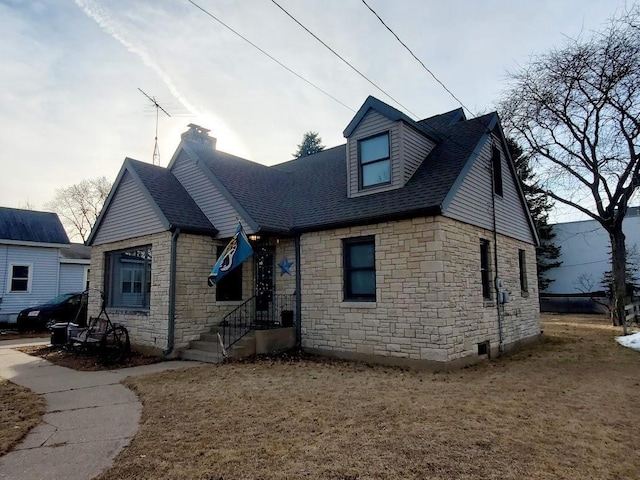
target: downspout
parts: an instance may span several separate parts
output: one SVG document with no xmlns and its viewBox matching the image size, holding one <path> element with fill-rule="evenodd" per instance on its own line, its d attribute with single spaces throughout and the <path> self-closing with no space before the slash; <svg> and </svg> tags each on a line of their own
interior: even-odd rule
<svg viewBox="0 0 640 480">
<path fill-rule="evenodd" d="M 500 295 L 500 289 L 498 283 L 499 278 L 498 257 L 498 242 L 497 231 L 495 187 L 494 164 L 493 157 L 490 162 L 491 166 L 491 184 L 493 228 L 494 246 L 494 261 L 495 269 L 494 286 L 496 294 L 496 301 L 498 320 L 499 346 L 499 352 L 504 352 L 503 320 L 503 310 Z"/>
<path fill-rule="evenodd" d="M 176 278 L 177 241 L 180 234 L 180 228 L 176 228 L 173 233 L 171 240 L 170 263 L 170 274 L 169 295 L 168 318 L 167 349 L 163 351 L 163 355 L 167 356 L 171 354 L 174 348 L 175 324 L 175 308 Z"/>
<path fill-rule="evenodd" d="M 297 349 L 301 347 L 301 245 L 300 240 L 301 236 L 299 233 L 295 238 L 295 252 L 296 282 L 296 296 L 295 300 L 296 304 L 296 317 L 295 321 L 296 333 L 296 341 L 295 345 Z"/>
</svg>

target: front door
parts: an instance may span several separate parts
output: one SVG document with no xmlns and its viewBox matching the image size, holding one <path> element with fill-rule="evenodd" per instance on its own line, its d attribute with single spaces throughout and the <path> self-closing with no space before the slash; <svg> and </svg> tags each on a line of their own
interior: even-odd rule
<svg viewBox="0 0 640 480">
<path fill-rule="evenodd" d="M 259 312 L 268 312 L 273 298 L 274 280 L 274 264 L 275 250 L 273 246 L 260 246 L 255 249 L 256 267 L 255 272 L 256 276 L 255 280 L 256 292 L 256 310 Z"/>
</svg>

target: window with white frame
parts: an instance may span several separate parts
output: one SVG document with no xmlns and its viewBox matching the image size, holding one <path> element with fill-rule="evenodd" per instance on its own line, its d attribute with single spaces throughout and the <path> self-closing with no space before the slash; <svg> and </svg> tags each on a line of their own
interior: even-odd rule
<svg viewBox="0 0 640 480">
<path fill-rule="evenodd" d="M 107 303 L 109 307 L 142 308 L 148 309 L 150 304 L 151 276 L 152 262 L 151 245 L 110 252 L 106 253 L 106 279 L 105 283 L 106 287 Z"/>
<path fill-rule="evenodd" d="M 22 264 L 14 263 L 9 265 L 9 290 L 11 293 L 24 292 L 28 293 L 31 289 L 31 277 L 33 268 L 32 264 Z"/>
<path fill-rule="evenodd" d="M 382 184 L 386 184 L 391 182 L 391 166 L 389 142 L 389 131 L 375 136 L 360 140 L 358 144 L 359 160 L 360 188 L 364 188 Z"/>
</svg>

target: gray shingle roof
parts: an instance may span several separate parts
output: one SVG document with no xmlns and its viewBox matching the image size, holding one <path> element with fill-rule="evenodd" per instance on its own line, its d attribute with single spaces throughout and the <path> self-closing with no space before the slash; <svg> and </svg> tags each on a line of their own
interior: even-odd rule
<svg viewBox="0 0 640 480">
<path fill-rule="evenodd" d="M 435 141 L 439 140 L 437 132 L 430 128 L 430 124 L 416 122 L 402 112 L 372 96 L 368 96 L 365 101 L 349 124 L 343 132 L 344 137 L 349 137 L 353 131 L 354 131 L 370 109 L 374 109 L 392 121 L 402 120 Z"/>
<path fill-rule="evenodd" d="M 292 216 L 290 190 L 291 179 L 288 173 L 216 150 L 194 144 L 189 144 L 188 151 L 196 155 L 209 170 L 213 173 L 260 227 L 270 231 L 288 231 L 291 227 Z"/>
<path fill-rule="evenodd" d="M 294 171 L 294 187 L 295 195 L 293 228 L 302 230 L 341 225 L 360 224 L 391 218 L 409 217 L 418 214 L 438 214 L 445 198 L 486 130 L 487 118 L 482 117 L 439 129 L 439 135 L 442 139 L 430 153 L 409 181 L 403 188 L 354 198 L 347 198 L 346 152 L 345 145 L 277 167 Z"/>
<path fill-rule="evenodd" d="M 70 244 L 69 239 L 58 217 L 55 213 L 0 207 L 0 239 L 15 241 L 61 244 Z"/>
<path fill-rule="evenodd" d="M 439 214 L 443 202 L 486 130 L 490 115 L 466 121 L 459 109 L 415 123 L 439 138 L 437 145 L 403 188 L 355 198 L 347 198 L 346 147 L 342 145 L 306 157 L 269 167 L 221 152 L 189 144 L 189 149 L 217 178 L 262 229 L 274 231 L 311 230 L 334 226 L 360 224 L 392 218 L 405 218 L 420 214 Z"/>
<path fill-rule="evenodd" d="M 441 114 L 433 116 L 423 120 L 416 122 L 420 125 L 427 125 L 435 131 L 439 131 L 452 125 L 455 123 L 466 120 L 463 109 L 459 108 L 454 110 Z"/>
<path fill-rule="evenodd" d="M 168 169 L 128 158 L 126 161 L 138 177 L 168 222 L 171 227 L 179 228 L 185 231 L 218 233 L 215 228 L 197 205 L 174 175 Z"/>
</svg>

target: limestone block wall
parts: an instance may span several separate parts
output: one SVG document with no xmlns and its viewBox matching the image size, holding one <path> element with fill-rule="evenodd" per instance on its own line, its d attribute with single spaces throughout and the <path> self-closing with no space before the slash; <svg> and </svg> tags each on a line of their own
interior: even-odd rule
<svg viewBox="0 0 640 480">
<path fill-rule="evenodd" d="M 409 220 L 390 222 L 304 234 L 301 239 L 302 301 L 302 342 L 304 348 L 353 357 L 383 357 L 413 362 L 456 363 L 472 361 L 478 357 L 478 343 L 489 342 L 492 349 L 499 344 L 498 315 L 495 300 L 487 301 L 482 297 L 480 265 L 480 238 L 487 238 L 495 248 L 492 232 L 443 217 L 423 217 Z M 498 239 L 499 273 L 507 287 L 512 289 L 511 303 L 506 306 L 503 332 L 505 344 L 533 337 L 539 333 L 539 316 L 535 275 L 534 246 L 499 235 Z M 342 238 L 375 235 L 376 281 L 376 302 L 344 302 L 343 295 Z M 518 248 L 526 249 L 528 261 L 529 291 L 525 296 L 519 290 Z"/>
<path fill-rule="evenodd" d="M 448 315 L 455 319 L 454 324 L 455 328 L 448 341 L 454 348 L 449 352 L 448 361 L 464 358 L 477 355 L 477 343 L 488 342 L 495 354 L 501 340 L 498 328 L 498 313 L 493 280 L 496 274 L 495 263 L 495 253 L 496 245 L 493 232 L 444 217 L 436 217 L 443 240 L 443 258 L 446 268 L 444 287 L 448 294 L 449 310 Z M 498 264 L 497 276 L 503 281 L 503 288 L 509 293 L 510 301 L 503 305 L 504 313 L 502 331 L 503 343 L 506 348 L 518 342 L 537 336 L 540 332 L 539 310 L 535 256 L 535 246 L 503 235 L 497 235 Z M 481 239 L 488 240 L 490 244 L 491 301 L 482 299 L 479 252 Z M 520 286 L 519 252 L 520 248 L 526 251 L 527 266 L 528 292 L 522 292 Z"/>
<path fill-rule="evenodd" d="M 215 240 L 207 236 L 187 234 L 181 234 L 178 240 L 176 263 L 176 288 L 175 333 L 174 342 L 177 349 L 186 348 L 191 340 L 198 340 L 201 334 L 209 331 L 211 327 L 221 322 L 224 316 L 253 295 L 253 260 L 249 259 L 240 266 L 243 270 L 242 301 L 232 301 L 216 302 L 216 287 L 209 287 L 207 283 L 208 276 L 217 259 L 216 254 L 217 246 L 224 246 L 227 242 L 223 240 Z"/>
<path fill-rule="evenodd" d="M 275 246 L 275 258 L 274 281 L 276 294 L 293 294 L 296 289 L 295 247 L 293 239 L 284 239 L 278 239 Z M 281 274 L 281 268 L 277 265 L 286 258 L 291 263 L 290 274 L 285 273 Z"/>
<path fill-rule="evenodd" d="M 95 289 L 105 291 L 105 254 L 110 251 L 142 246 L 151 245 L 152 262 L 151 277 L 150 308 L 148 310 L 142 309 L 133 309 L 109 308 L 108 312 L 112 322 L 124 324 L 129 332 L 131 344 L 154 349 L 165 349 L 167 345 L 168 311 L 169 305 L 169 275 L 171 232 L 162 232 L 116 242 L 92 246 L 90 271 L 89 275 L 91 288 L 89 296 L 88 312 L 89 316 L 97 316 L 100 311 L 100 295 Z"/>
</svg>

